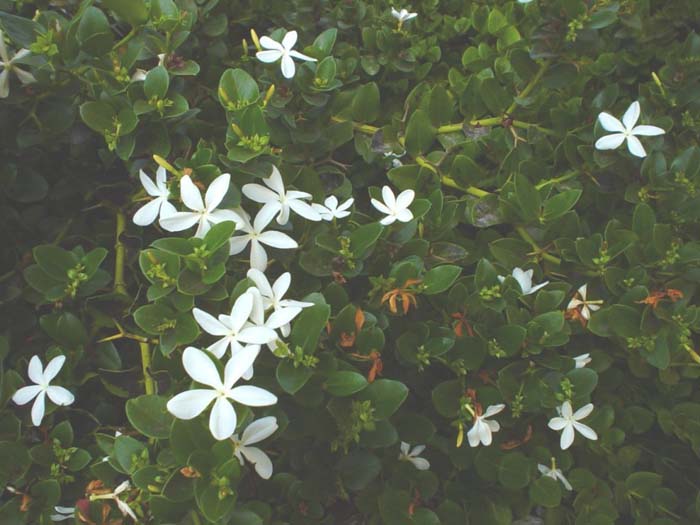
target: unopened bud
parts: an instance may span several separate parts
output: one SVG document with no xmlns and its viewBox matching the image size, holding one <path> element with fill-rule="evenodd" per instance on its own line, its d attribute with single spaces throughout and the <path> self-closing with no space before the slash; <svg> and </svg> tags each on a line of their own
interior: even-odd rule
<svg viewBox="0 0 700 525">
<path fill-rule="evenodd" d="M 251 28 L 250 32 L 251 38 L 255 46 L 258 51 L 262 51 L 262 48 L 259 41 L 258 36 L 254 29 Z"/>
</svg>

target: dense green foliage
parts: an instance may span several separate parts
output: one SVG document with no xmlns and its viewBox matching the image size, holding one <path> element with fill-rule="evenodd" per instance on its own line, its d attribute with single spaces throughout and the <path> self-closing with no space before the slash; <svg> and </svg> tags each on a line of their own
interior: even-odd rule
<svg viewBox="0 0 700 525">
<path fill-rule="evenodd" d="M 328 524 L 505 525 L 510 523 L 659 525 L 700 523 L 700 356 L 696 350 L 700 313 L 695 304 L 700 276 L 700 34 L 700 3 L 696 0 L 418 0 L 402 6 L 418 16 L 399 23 L 384 0 L 0 0 L 0 28 L 4 40 L 0 108 L 0 240 L 0 524 L 51 524 L 58 506 L 73 507 L 64 523 L 116 524 L 137 521 L 154 524 Z M 181 357 L 187 346 L 206 348 L 215 341 L 192 314 L 195 307 L 215 315 L 226 313 L 251 285 L 249 249 L 230 255 L 229 237 L 241 234 L 241 222 L 222 221 L 201 238 L 131 222 L 135 212 L 150 198 L 139 184 L 139 169 L 153 178 L 159 165 L 167 170 L 170 202 L 183 211 L 179 188 L 192 180 L 201 193 L 224 172 L 232 175 L 220 210 L 259 209 L 242 188 L 280 170 L 285 186 L 312 194 L 314 203 L 354 198 L 351 217 L 315 222 L 294 214 L 286 225 L 270 224 L 299 243 L 297 249 L 267 248 L 269 281 L 290 272 L 289 298 L 310 302 L 292 322 L 290 334 L 258 355 L 250 383 L 277 395 L 277 404 L 259 407 L 236 403 L 237 437 L 254 420 L 274 415 L 280 428 L 258 446 L 271 458 L 274 472 L 268 480 L 237 456 L 241 442 L 211 437 L 207 414 L 186 420 L 174 418 L 168 400 L 194 386 Z M 647 156 L 634 156 L 625 145 L 604 152 L 593 147 L 607 133 L 598 117 L 602 111 L 619 118 L 635 100 L 641 107 L 640 123 L 661 127 L 666 134 L 640 137 Z M 46 413 L 34 427 L 29 400 L 12 402 L 19 388 L 51 375 L 27 367 L 36 354 L 44 365 L 61 354 L 65 363 L 46 391 L 51 400 L 76 398 L 65 407 L 46 401 Z M 299 59 L 292 79 L 283 77 L 279 63 L 260 62 L 258 36 L 279 40 L 297 30 Z M 372 203 L 384 186 L 415 191 L 410 220 L 386 225 Z M 550 422 L 567 405 L 575 411 L 593 403 L 569 448 Z M 492 444 L 467 435 L 490 405 Z M 400 442 L 427 446 L 418 459 L 400 452 Z M 530 294 L 519 268 L 534 270 L 531 284 L 549 283 Z M 227 359 L 212 358 L 222 372 Z"/>
</svg>

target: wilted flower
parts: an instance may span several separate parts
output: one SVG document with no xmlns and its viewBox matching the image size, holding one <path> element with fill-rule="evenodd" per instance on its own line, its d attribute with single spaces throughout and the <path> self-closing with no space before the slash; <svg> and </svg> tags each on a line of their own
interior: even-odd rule
<svg viewBox="0 0 700 525">
<path fill-rule="evenodd" d="M 265 389 L 250 385 L 234 387 L 235 384 L 252 365 L 259 352 L 259 348 L 244 348 L 229 359 L 225 367 L 223 383 L 214 363 L 206 353 L 193 347 L 188 347 L 183 354 L 182 361 L 186 372 L 195 381 L 212 388 L 210 389 L 194 389 L 180 393 L 168 401 L 167 410 L 177 418 L 187 420 L 197 417 L 215 400 L 209 419 L 209 429 L 216 440 L 223 440 L 233 436 L 237 423 L 237 416 L 231 401 L 252 407 L 267 406 L 277 403 L 277 397 Z"/>
<path fill-rule="evenodd" d="M 561 470 L 556 467 L 555 459 L 552 457 L 552 464 L 551 468 L 547 466 L 542 464 L 538 464 L 537 468 L 542 475 L 552 478 L 552 479 L 561 481 L 567 491 L 572 491 L 572 486 L 563 474 Z"/>
<path fill-rule="evenodd" d="M 398 458 L 399 460 L 411 462 L 418 470 L 426 470 L 430 468 L 430 464 L 429 461 L 418 456 L 426 449 L 425 445 L 418 445 L 410 449 L 410 445 L 407 443 L 402 441 L 400 447 L 400 454 Z"/>
<path fill-rule="evenodd" d="M 260 37 L 260 45 L 266 50 L 257 52 L 256 56 L 261 62 L 272 63 L 281 60 L 281 70 L 284 77 L 288 79 L 293 78 L 295 74 L 295 66 L 293 58 L 306 61 L 316 62 L 316 59 L 303 54 L 292 49 L 297 41 L 298 36 L 296 31 L 290 31 L 285 34 L 281 43 L 280 43 L 267 36 Z"/>
<path fill-rule="evenodd" d="M 410 222 L 413 218 L 413 214 L 408 208 L 413 201 L 415 196 L 415 192 L 409 189 L 402 192 L 396 198 L 390 187 L 385 185 L 382 189 L 382 193 L 383 203 L 375 199 L 371 198 L 371 203 L 378 211 L 388 215 L 379 222 L 383 225 L 389 225 L 397 220 L 400 222 Z"/>
<path fill-rule="evenodd" d="M 237 434 L 232 435 L 232 439 L 234 443 L 234 453 L 242 466 L 244 463 L 244 459 L 253 464 L 257 473 L 264 479 L 269 479 L 273 472 L 273 466 L 271 461 L 267 454 L 259 448 L 251 446 L 265 439 L 273 434 L 278 428 L 277 419 L 273 416 L 267 416 L 250 423 L 243 432 L 240 440 Z"/>
<path fill-rule="evenodd" d="M 568 449 L 574 441 L 575 434 L 574 430 L 576 430 L 589 440 L 598 440 L 596 432 L 588 426 L 578 422 L 590 415 L 594 407 L 592 403 L 586 404 L 575 412 L 573 412 L 571 402 L 567 400 L 557 410 L 560 415 L 549 420 L 548 427 L 557 431 L 562 431 L 560 442 L 560 446 L 562 450 Z"/>
<path fill-rule="evenodd" d="M 607 131 L 613 132 L 613 134 L 604 136 L 597 140 L 595 144 L 595 149 L 604 150 L 617 149 L 626 139 L 628 149 L 630 153 L 638 157 L 646 157 L 646 152 L 637 136 L 655 136 L 665 134 L 664 130 L 655 126 L 645 125 L 635 126 L 640 116 L 640 105 L 638 101 L 634 101 L 629 107 L 623 116 L 621 121 L 606 112 L 601 112 L 598 118 L 603 128 Z"/>
<path fill-rule="evenodd" d="M 586 353 L 580 355 L 573 358 L 575 362 L 575 367 L 578 368 L 583 368 L 593 360 L 590 357 L 590 353 Z"/>
<path fill-rule="evenodd" d="M 114 501 L 123 515 L 131 517 L 135 521 L 139 521 L 136 515 L 129 505 L 119 497 L 120 494 L 130 489 L 130 483 L 128 479 L 116 487 L 112 493 L 104 494 L 91 494 L 89 499 L 94 500 L 110 499 Z"/>
<path fill-rule="evenodd" d="M 518 267 L 515 267 L 512 272 L 512 276 L 518 283 L 521 289 L 523 295 L 529 295 L 537 291 L 547 285 L 550 281 L 546 281 L 540 284 L 533 286 L 532 281 L 533 271 L 532 269 L 525 271 Z M 503 283 L 505 281 L 506 277 L 499 275 L 498 278 L 499 282 Z"/>
<path fill-rule="evenodd" d="M 65 362 L 65 356 L 61 355 L 55 357 L 43 368 L 40 358 L 36 355 L 31 358 L 28 367 L 28 377 L 36 384 L 19 388 L 11 398 L 17 405 L 24 405 L 35 399 L 31 412 L 32 423 L 36 426 L 40 425 L 45 412 L 45 398 L 47 394 L 51 401 L 60 406 L 66 406 L 74 403 L 74 397 L 72 393 L 63 387 L 49 385 L 60 371 Z"/>
<path fill-rule="evenodd" d="M 571 310 L 578 309 L 582 318 L 586 321 L 590 320 L 591 313 L 599 310 L 603 302 L 602 300 L 587 300 L 587 284 L 584 284 L 579 287 L 576 293 L 567 306 L 567 310 Z"/>
<path fill-rule="evenodd" d="M 488 447 L 492 442 L 492 434 L 500 430 L 500 424 L 496 421 L 487 420 L 505 409 L 505 404 L 490 405 L 483 414 L 474 413 L 474 422 L 472 428 L 468 431 L 467 436 L 469 443 L 471 447 L 477 447 L 480 443 Z"/>
</svg>

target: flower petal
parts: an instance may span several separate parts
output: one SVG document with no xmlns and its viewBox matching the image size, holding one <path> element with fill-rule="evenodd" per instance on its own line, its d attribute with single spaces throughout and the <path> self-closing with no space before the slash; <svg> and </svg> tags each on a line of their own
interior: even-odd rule
<svg viewBox="0 0 700 525">
<path fill-rule="evenodd" d="M 380 212 L 389 215 L 393 212 L 386 206 L 386 205 L 379 201 L 375 199 L 371 199 L 371 204 Z"/>
<path fill-rule="evenodd" d="M 241 441 L 242 441 L 244 445 L 251 445 L 260 442 L 275 433 L 279 427 L 275 416 L 267 416 L 254 421 L 247 426 L 242 435 Z"/>
<path fill-rule="evenodd" d="M 208 347 L 207 346 L 207 351 L 211 353 L 220 360 L 223 357 L 227 349 L 232 342 L 230 337 L 225 337 L 215 342 Z"/>
<path fill-rule="evenodd" d="M 584 424 L 578 422 L 574 422 L 573 425 L 574 428 L 585 437 L 590 440 L 597 440 L 598 438 L 597 433 L 590 427 Z"/>
<path fill-rule="evenodd" d="M 491 405 L 488 407 L 483 415 L 483 418 L 489 418 L 501 412 L 505 409 L 506 404 L 497 404 L 495 405 Z"/>
<path fill-rule="evenodd" d="M 281 43 L 283 48 L 289 50 L 293 48 L 298 40 L 298 36 L 297 31 L 293 30 L 287 32 L 283 38 Z"/>
<path fill-rule="evenodd" d="M 278 300 L 281 300 L 288 291 L 291 284 L 291 272 L 285 272 L 278 277 L 272 286 L 272 296 Z"/>
<path fill-rule="evenodd" d="M 34 426 L 40 426 L 42 420 L 44 416 L 45 410 L 45 392 L 41 391 L 37 396 L 32 407 L 31 412 L 31 419 Z"/>
<path fill-rule="evenodd" d="M 396 199 L 396 209 L 406 208 L 412 203 L 415 197 L 415 193 L 414 190 L 408 189 L 400 193 Z"/>
<path fill-rule="evenodd" d="M 261 185 L 253 183 L 249 183 L 242 187 L 242 193 L 248 198 L 258 203 L 265 204 L 276 201 L 279 201 L 279 195 L 270 189 Z"/>
<path fill-rule="evenodd" d="M 265 271 L 267 267 L 268 259 L 267 254 L 264 248 L 258 240 L 254 239 L 251 240 L 250 263 L 251 267 L 255 268 L 261 271 Z"/>
<path fill-rule="evenodd" d="M 409 457 L 408 460 L 414 465 L 416 469 L 421 470 L 427 470 L 430 468 L 430 464 L 428 460 L 423 458 L 417 457 Z"/>
<path fill-rule="evenodd" d="M 226 364 L 224 374 L 224 385 L 227 390 L 232 388 L 233 386 L 253 364 L 259 353 L 260 347 L 256 345 L 252 345 L 243 348 L 239 351 L 235 352 Z"/>
<path fill-rule="evenodd" d="M 633 128 L 632 133 L 633 135 L 650 136 L 655 136 L 665 134 L 665 130 L 661 128 L 655 126 L 647 125 L 640 125 Z"/>
<path fill-rule="evenodd" d="M 312 208 L 312 206 L 307 203 L 300 200 L 294 199 L 290 199 L 288 202 L 289 207 L 296 213 L 301 216 L 308 220 L 313 221 L 321 221 L 322 219 L 318 212 Z"/>
<path fill-rule="evenodd" d="M 382 186 L 382 196 L 384 203 L 388 209 L 392 211 L 396 209 L 396 199 L 394 193 L 388 185 Z"/>
<path fill-rule="evenodd" d="M 288 54 L 282 55 L 281 64 L 281 69 L 282 73 L 285 78 L 290 79 L 294 77 L 295 73 L 295 65 L 293 59 Z"/>
<path fill-rule="evenodd" d="M 0 98 L 7 98 L 9 95 L 9 70 L 4 69 L 0 74 Z"/>
<path fill-rule="evenodd" d="M 646 157 L 646 152 L 643 146 L 637 137 L 631 135 L 627 137 L 627 144 L 629 152 L 633 155 L 642 158 Z"/>
<path fill-rule="evenodd" d="M 256 407 L 273 405 L 273 404 L 277 403 L 277 397 L 273 394 L 266 390 L 252 385 L 244 385 L 232 389 L 229 394 L 229 397 L 235 401 L 244 405 Z"/>
<path fill-rule="evenodd" d="M 147 226 L 153 223 L 158 217 L 161 208 L 162 200 L 160 199 L 154 199 L 139 208 L 134 215 L 132 221 L 139 226 Z"/>
<path fill-rule="evenodd" d="M 28 367 L 28 376 L 31 381 L 37 384 L 44 384 L 44 377 L 43 366 L 40 359 L 36 354 L 30 360 Z"/>
<path fill-rule="evenodd" d="M 159 223 L 166 230 L 172 232 L 179 232 L 190 228 L 199 222 L 201 216 L 197 213 L 189 212 L 177 212 L 166 217 L 161 217 Z"/>
<path fill-rule="evenodd" d="M 241 452 L 250 463 L 254 465 L 256 471 L 261 478 L 268 479 L 272 476 L 273 470 L 273 466 L 269 457 L 260 449 L 256 447 L 249 447 L 241 447 Z"/>
<path fill-rule="evenodd" d="M 562 430 L 568 423 L 569 422 L 565 419 L 561 417 L 553 417 L 548 423 L 548 427 L 551 429 L 558 431 Z"/>
<path fill-rule="evenodd" d="M 289 52 L 289 56 L 300 60 L 312 62 L 317 62 L 317 59 L 301 53 L 295 50 L 290 50 Z"/>
<path fill-rule="evenodd" d="M 281 50 L 267 50 L 265 51 L 258 51 L 256 54 L 256 58 L 262 62 L 267 63 L 273 63 L 277 61 L 281 58 L 283 54 Z M 262 38 L 267 38 L 266 36 Z"/>
<path fill-rule="evenodd" d="M 615 133 L 617 134 L 608 135 L 604 136 L 597 140 L 595 144 L 595 148 L 599 150 L 612 150 L 617 148 L 623 143 L 625 139 L 625 135 L 621 133 Z"/>
<path fill-rule="evenodd" d="M 602 127 L 607 131 L 618 133 L 622 133 L 626 130 L 624 126 L 620 120 L 606 112 L 601 112 L 598 117 L 598 119 Z"/>
<path fill-rule="evenodd" d="M 230 330 L 213 316 L 206 312 L 200 309 L 195 307 L 192 311 L 194 318 L 202 329 L 210 335 L 219 336 L 224 336 L 229 334 Z"/>
<path fill-rule="evenodd" d="M 160 192 L 157 186 L 152 180 L 143 170 L 139 170 L 139 178 L 142 185 L 147 194 L 151 196 L 156 197 L 160 195 Z"/>
<path fill-rule="evenodd" d="M 260 44 L 262 48 L 268 49 L 282 51 L 283 47 L 280 43 L 267 36 L 260 37 Z"/>
<path fill-rule="evenodd" d="M 18 405 L 23 405 L 28 403 L 42 391 L 42 387 L 39 385 L 29 385 L 31 386 L 26 386 L 19 389 L 13 394 L 12 400 Z"/>
<path fill-rule="evenodd" d="M 563 429 L 560 440 L 560 449 L 564 450 L 568 449 L 574 441 L 574 432 L 573 425 L 569 424 Z"/>
<path fill-rule="evenodd" d="M 199 383 L 213 387 L 215 389 L 221 389 L 223 386 L 219 373 L 214 363 L 207 353 L 193 347 L 187 347 L 183 353 L 182 361 L 184 369 L 192 379 Z"/>
<path fill-rule="evenodd" d="M 43 377 L 46 384 L 50 383 L 57 375 L 59 373 L 65 362 L 66 358 L 64 355 L 60 355 L 53 358 L 47 365 L 43 372 Z"/>
<path fill-rule="evenodd" d="M 230 184 L 230 174 L 224 173 L 217 177 L 209 186 L 206 192 L 205 197 L 206 209 L 210 212 L 216 209 L 223 199 L 228 191 Z"/>
<path fill-rule="evenodd" d="M 410 209 L 404 208 L 406 209 L 401 209 L 397 211 L 395 215 L 396 219 L 400 222 L 407 222 L 411 221 L 414 217 Z"/>
<path fill-rule="evenodd" d="M 250 235 L 243 235 L 241 236 L 236 236 L 232 237 L 229 241 L 229 255 L 235 255 L 242 252 L 250 241 Z"/>
<path fill-rule="evenodd" d="M 626 111 L 622 118 L 622 122 L 627 130 L 630 130 L 634 127 L 638 120 L 640 115 L 640 105 L 638 101 L 634 101 L 629 107 Z"/>
<path fill-rule="evenodd" d="M 230 316 L 231 320 L 231 327 L 235 333 L 240 331 L 240 330 L 249 318 L 253 307 L 253 296 L 249 293 L 242 293 L 236 300 L 231 310 Z"/>
<path fill-rule="evenodd" d="M 232 404 L 226 398 L 218 397 L 210 414 L 209 423 L 209 427 L 212 434 L 215 439 L 220 440 L 228 439 L 235 431 L 237 420 L 236 413 Z"/>
<path fill-rule="evenodd" d="M 266 325 L 273 329 L 279 328 L 287 324 L 301 313 L 302 308 L 298 307 L 289 307 L 280 308 L 274 311 L 268 318 Z"/>
<path fill-rule="evenodd" d="M 477 421 L 467 433 L 468 441 L 471 447 L 476 447 L 480 444 L 479 425 L 480 421 Z"/>
<path fill-rule="evenodd" d="M 294 249 L 299 247 L 296 241 L 286 234 L 278 231 L 266 231 L 259 235 L 258 240 L 259 242 L 278 249 Z"/>
<path fill-rule="evenodd" d="M 192 419 L 202 413 L 211 402 L 213 401 L 217 394 L 214 390 L 202 389 L 195 389 L 183 392 L 175 396 L 169 400 L 166 406 L 168 411 L 173 415 L 179 419 L 188 420 Z"/>
<path fill-rule="evenodd" d="M 204 209 L 204 203 L 203 203 L 200 191 L 187 174 L 180 179 L 180 193 L 182 202 L 190 209 L 194 211 L 200 211 Z"/>
<path fill-rule="evenodd" d="M 573 420 L 580 420 L 585 418 L 590 415 L 594 408 L 594 406 L 592 403 L 588 403 L 573 413 Z"/>
<path fill-rule="evenodd" d="M 250 326 L 241 330 L 238 337 L 239 341 L 246 343 L 258 345 L 269 343 L 277 339 L 277 335 L 272 327 L 262 326 Z"/>
<path fill-rule="evenodd" d="M 59 406 L 66 406 L 72 404 L 75 400 L 74 396 L 70 391 L 63 387 L 57 386 L 49 386 L 46 391 L 47 395 L 53 403 Z"/>
</svg>

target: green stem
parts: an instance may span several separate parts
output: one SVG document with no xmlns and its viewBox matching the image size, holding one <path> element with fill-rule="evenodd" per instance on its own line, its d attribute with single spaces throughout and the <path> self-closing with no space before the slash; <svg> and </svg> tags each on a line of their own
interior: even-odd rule
<svg viewBox="0 0 700 525">
<path fill-rule="evenodd" d="M 519 95 L 520 99 L 526 97 L 530 94 L 542 77 L 550 65 L 550 61 L 544 61 L 541 65 L 538 71 L 528 84 Z M 506 109 L 506 114 L 511 114 L 515 110 L 517 106 L 517 102 L 514 100 L 510 106 Z"/>
<path fill-rule="evenodd" d="M 119 41 L 112 47 L 113 51 L 118 49 L 128 43 L 131 39 L 135 37 L 137 33 L 138 32 L 136 27 L 132 27 L 132 29 Z"/>
<path fill-rule="evenodd" d="M 155 383 L 150 373 L 151 361 L 150 344 L 143 342 L 139 343 L 140 349 L 143 376 L 144 380 L 145 392 L 147 395 L 151 395 L 155 394 Z"/>
<path fill-rule="evenodd" d="M 116 228 L 115 251 L 114 287 L 113 288 L 114 292 L 120 294 L 127 295 L 127 290 L 124 276 L 126 252 L 126 248 L 120 239 L 122 234 L 125 230 L 126 224 L 126 218 L 124 213 L 120 210 L 116 213 Z"/>
<path fill-rule="evenodd" d="M 544 259 L 554 264 L 559 265 L 562 260 L 554 256 L 541 249 L 534 239 L 531 236 L 522 226 L 517 226 L 516 230 L 523 240 L 525 240 L 534 249 L 535 253 L 539 255 Z"/>
<path fill-rule="evenodd" d="M 571 171 L 559 177 L 554 178 L 543 181 L 539 183 L 535 186 L 537 190 L 539 190 L 549 185 L 557 184 L 576 177 L 578 176 L 578 171 Z"/>
<path fill-rule="evenodd" d="M 481 198 L 487 196 L 492 194 L 489 192 L 473 186 L 465 187 L 462 186 L 449 176 L 443 175 L 441 178 L 441 183 L 445 186 L 462 191 L 468 194 Z"/>
</svg>

